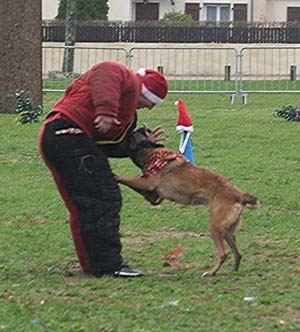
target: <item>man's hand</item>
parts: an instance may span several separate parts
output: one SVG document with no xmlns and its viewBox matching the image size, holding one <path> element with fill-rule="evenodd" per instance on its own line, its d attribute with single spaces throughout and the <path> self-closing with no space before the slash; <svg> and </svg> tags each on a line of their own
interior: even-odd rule
<svg viewBox="0 0 300 332">
<path fill-rule="evenodd" d="M 162 130 L 160 126 L 155 127 L 152 131 L 150 131 L 147 125 L 148 124 L 144 124 L 143 126 L 145 133 L 150 141 L 153 143 L 157 143 L 165 140 L 166 138 L 166 137 L 160 135 L 164 134 L 164 130 Z"/>
<path fill-rule="evenodd" d="M 94 121 L 95 128 L 99 134 L 104 134 L 108 132 L 113 126 L 119 125 L 121 124 L 120 121 L 113 117 L 105 115 L 97 115 Z"/>
</svg>

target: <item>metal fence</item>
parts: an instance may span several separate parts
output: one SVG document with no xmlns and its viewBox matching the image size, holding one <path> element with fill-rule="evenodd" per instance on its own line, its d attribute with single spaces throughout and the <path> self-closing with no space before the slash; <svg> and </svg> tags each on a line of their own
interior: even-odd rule
<svg viewBox="0 0 300 332">
<path fill-rule="evenodd" d="M 245 47 L 240 50 L 239 55 L 240 61 L 239 65 L 240 77 L 239 92 L 244 93 L 299 93 L 300 87 L 299 81 L 297 78 L 297 68 L 300 69 L 300 46 L 262 46 L 258 47 Z"/>
<path fill-rule="evenodd" d="M 98 22 L 95 24 L 78 24 L 76 28 L 76 42 L 122 42 L 145 43 L 155 43 L 159 42 L 170 43 L 265 43 L 300 43 L 300 29 L 299 25 L 288 25 L 284 23 L 278 23 L 274 26 L 267 24 L 263 25 L 251 24 L 240 24 L 236 23 L 213 25 L 211 23 L 195 22 L 192 24 L 168 24 L 160 22 L 148 21 L 150 22 Z M 44 23 L 42 27 L 42 37 L 44 42 L 65 42 L 65 27 L 63 22 L 49 23 Z"/>
<path fill-rule="evenodd" d="M 164 73 L 168 80 L 170 93 L 225 93 L 230 94 L 234 97 L 238 95 L 245 96 L 249 93 L 300 93 L 300 85 L 297 76 L 297 70 L 300 66 L 300 46 L 252 46 L 239 49 L 231 47 L 177 47 L 155 46 L 126 48 L 118 47 L 101 47 L 79 46 L 72 47 L 60 46 L 43 46 L 43 91 L 63 91 L 70 83 L 94 64 L 102 61 L 109 60 L 121 62 L 135 71 L 140 67 L 144 67 L 158 70 Z M 74 48 L 74 67 L 72 73 L 66 73 L 62 71 L 63 66 L 64 52 L 66 48 Z"/>
<path fill-rule="evenodd" d="M 79 46 L 74 47 L 70 46 L 43 46 L 43 50 L 42 55 L 43 59 L 42 61 L 43 91 L 55 91 L 60 92 L 64 91 L 71 82 L 95 64 L 99 62 L 108 60 L 115 61 L 127 64 L 128 54 L 128 50 L 124 48 L 112 47 L 97 47 L 87 46 L 89 47 Z M 64 53 L 68 49 L 74 49 L 74 60 L 73 71 L 72 73 L 63 71 Z"/>
</svg>

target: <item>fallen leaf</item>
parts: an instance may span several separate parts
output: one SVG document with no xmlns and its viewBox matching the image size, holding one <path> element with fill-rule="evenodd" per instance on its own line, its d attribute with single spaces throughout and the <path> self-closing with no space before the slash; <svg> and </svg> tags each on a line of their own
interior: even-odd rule
<svg viewBox="0 0 300 332">
<path fill-rule="evenodd" d="M 185 251 L 185 249 L 184 248 L 180 248 L 176 250 L 170 252 L 166 257 L 167 260 L 174 260 L 179 258 Z"/>
</svg>

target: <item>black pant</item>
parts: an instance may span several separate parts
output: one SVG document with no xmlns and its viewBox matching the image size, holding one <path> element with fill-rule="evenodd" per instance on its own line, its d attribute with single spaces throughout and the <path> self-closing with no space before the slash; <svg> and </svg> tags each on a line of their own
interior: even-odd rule
<svg viewBox="0 0 300 332">
<path fill-rule="evenodd" d="M 84 133 L 75 134 L 69 133 L 56 135 L 58 130 L 78 127 L 71 120 L 57 119 L 49 123 L 41 129 L 39 140 L 40 152 L 46 164 L 51 171 L 61 195 L 70 213 L 70 224 L 74 242 L 79 260 L 83 271 L 97 276 L 112 272 L 122 264 L 121 247 L 119 228 L 120 219 L 119 215 L 122 203 L 120 189 L 111 171 L 106 154 Z"/>
</svg>

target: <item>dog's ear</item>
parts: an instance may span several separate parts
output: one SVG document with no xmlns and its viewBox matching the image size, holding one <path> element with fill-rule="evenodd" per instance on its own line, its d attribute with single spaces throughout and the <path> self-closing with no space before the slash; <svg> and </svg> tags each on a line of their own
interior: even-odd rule
<svg viewBox="0 0 300 332">
<path fill-rule="evenodd" d="M 131 135 L 129 138 L 128 142 L 128 146 L 130 151 L 135 151 L 137 148 L 137 144 L 138 146 L 136 139 L 135 141 L 134 135 Z"/>
<path fill-rule="evenodd" d="M 131 133 L 128 138 L 128 146 L 129 150 L 133 152 L 136 151 L 140 144 L 144 141 L 148 141 L 145 133 L 143 128 L 138 128 L 138 129 Z"/>
<path fill-rule="evenodd" d="M 164 147 L 164 145 L 160 143 L 154 143 L 149 140 L 148 136 L 145 131 L 145 128 L 143 127 L 136 129 L 135 133 L 137 132 L 142 135 L 142 138 L 140 142 L 140 146 L 144 148 L 151 147 L 159 148 Z M 147 128 L 147 132 L 150 133 L 152 132 L 151 129 Z"/>
<path fill-rule="evenodd" d="M 147 135 L 146 135 L 144 127 L 141 127 L 137 129 L 133 132 L 136 133 L 138 133 L 142 135 L 147 138 Z M 149 132 L 152 132 L 150 131 L 152 130 L 148 129 Z"/>
<path fill-rule="evenodd" d="M 144 128 L 139 128 L 132 133 L 131 133 L 128 139 L 128 145 L 129 151 L 134 152 L 143 148 L 150 148 L 163 147 L 163 145 L 162 144 L 152 143 L 148 138 L 144 130 Z"/>
</svg>

